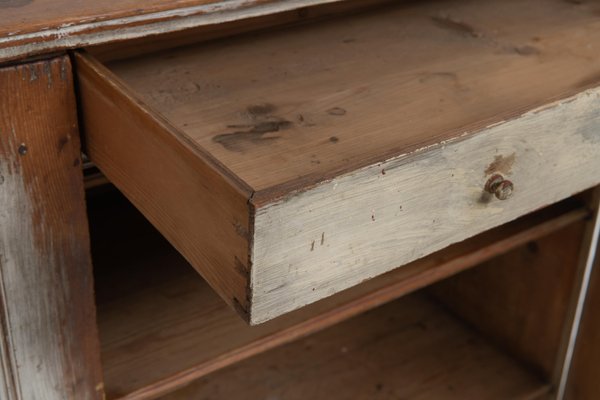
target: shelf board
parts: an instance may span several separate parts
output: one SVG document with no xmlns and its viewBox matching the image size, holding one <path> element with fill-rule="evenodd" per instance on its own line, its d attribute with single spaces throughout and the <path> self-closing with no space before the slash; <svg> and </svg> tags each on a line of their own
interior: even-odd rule
<svg viewBox="0 0 600 400">
<path fill-rule="evenodd" d="M 185 261 L 132 206 L 121 197 L 104 193 L 98 201 L 90 200 L 89 208 L 97 291 L 98 315 L 106 391 L 110 399 L 145 399 L 169 392 L 198 378 L 259 353 L 320 330 L 459 272 L 586 217 L 589 213 L 575 202 L 561 203 L 475 237 L 297 311 L 256 327 L 249 327 L 222 301 Z"/>
<path fill-rule="evenodd" d="M 364 314 L 317 334 L 268 352 L 207 376 L 175 393 L 166 396 L 160 400 L 217 399 L 239 400 L 252 399 L 320 400 L 337 399 L 433 399 L 437 400 L 464 399 L 537 399 L 549 392 L 549 387 L 512 359 L 486 342 L 479 334 L 469 329 L 441 307 L 419 292 Z"/>
</svg>

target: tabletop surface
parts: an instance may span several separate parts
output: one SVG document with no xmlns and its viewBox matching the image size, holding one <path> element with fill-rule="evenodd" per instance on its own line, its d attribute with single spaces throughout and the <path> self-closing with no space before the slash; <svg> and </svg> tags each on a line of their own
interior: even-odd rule
<svg viewBox="0 0 600 400">
<path fill-rule="evenodd" d="M 552 0 L 485 2 L 462 0 L 398 3 L 366 12 L 307 25 L 219 40 L 108 63 L 108 67 L 150 106 L 257 191 L 317 177 L 330 177 L 471 133 L 585 89 L 600 82 L 600 20 L 590 7 Z"/>
<path fill-rule="evenodd" d="M 30 55 L 62 49 L 82 46 L 175 31 L 196 26 L 290 10 L 316 4 L 334 2 L 338 0 L 145 0 L 0 0 L 0 62 L 22 58 Z"/>
</svg>

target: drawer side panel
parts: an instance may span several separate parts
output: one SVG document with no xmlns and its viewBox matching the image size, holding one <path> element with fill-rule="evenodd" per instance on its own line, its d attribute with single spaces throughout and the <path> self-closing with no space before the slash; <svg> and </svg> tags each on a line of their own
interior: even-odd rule
<svg viewBox="0 0 600 400">
<path fill-rule="evenodd" d="M 229 176 L 197 149 L 193 148 L 182 136 L 136 99 L 103 67 L 83 53 L 76 56 L 83 127 L 88 155 L 99 168 L 174 246 L 221 296 L 241 314 L 245 316 L 247 308 L 249 229 L 250 219 L 248 201 L 251 192 Z"/>
</svg>

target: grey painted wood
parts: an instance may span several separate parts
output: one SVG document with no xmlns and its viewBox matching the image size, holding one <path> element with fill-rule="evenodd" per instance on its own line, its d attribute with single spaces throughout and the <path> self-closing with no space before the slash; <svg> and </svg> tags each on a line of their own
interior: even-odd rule
<svg viewBox="0 0 600 400">
<path fill-rule="evenodd" d="M 495 124 L 465 138 L 439 143 L 333 179 L 318 186 L 258 209 L 255 224 L 251 274 L 252 306 L 251 323 L 257 324 L 328 296 L 486 230 L 600 183 L 600 89 L 593 89 L 537 109 L 510 120 Z M 485 193 L 484 186 L 491 175 L 498 172 L 513 181 L 516 190 L 510 199 L 501 201 Z"/>
<path fill-rule="evenodd" d="M 80 155 L 71 69 L 68 56 L 0 69 L 0 205 L 0 356 L 1 360 L 0 389 L 4 400 L 97 400 L 103 397 L 93 293 L 91 264 Z"/>
</svg>

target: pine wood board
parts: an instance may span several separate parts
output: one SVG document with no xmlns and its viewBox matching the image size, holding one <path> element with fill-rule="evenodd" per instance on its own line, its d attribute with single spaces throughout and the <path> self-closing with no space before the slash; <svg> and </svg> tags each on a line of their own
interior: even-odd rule
<svg viewBox="0 0 600 400">
<path fill-rule="evenodd" d="M 107 398 L 143 399 L 156 397 L 212 372 L 264 351 L 327 327 L 466 269 L 527 242 L 585 218 L 588 212 L 574 204 L 562 204 L 477 237 L 332 297 L 311 306 L 257 327 L 248 327 L 218 299 L 206 284 L 196 277 L 191 267 L 166 242 L 130 204 L 109 194 L 101 194 L 89 204 L 96 282 L 96 292 Z"/>
<path fill-rule="evenodd" d="M 82 0 L 74 2 L 66 0 L 1 0 L 0 5 L 0 62 L 29 57 L 33 55 L 89 45 L 128 40 L 232 21 L 267 15 L 335 1 L 331 0 L 180 0 L 175 1 L 155 0 L 141 2 L 134 0 L 117 1 L 113 0 Z"/>
<path fill-rule="evenodd" d="M 207 376 L 174 394 L 165 396 L 160 400 L 257 399 L 278 399 L 295 400 L 308 399 L 413 399 L 417 400 L 484 399 L 534 399 L 549 391 L 549 387 L 500 350 L 494 348 L 483 338 L 447 313 L 439 306 L 417 293 L 364 314 L 320 333 L 271 351 Z"/>
<path fill-rule="evenodd" d="M 64 55 L 26 64 L 0 68 L 0 399 L 5 400 L 102 400 L 103 393 L 92 279 L 92 270 L 80 154 L 80 145 L 71 65 L 68 56 Z"/>
<path fill-rule="evenodd" d="M 558 382 L 552 374 L 562 361 L 561 343 L 569 329 L 571 321 L 568 316 L 570 298 L 576 295 L 575 284 L 577 277 L 578 258 L 586 222 L 580 221 L 529 243 L 498 258 L 487 261 L 475 269 L 456 276 L 432 286 L 429 290 L 451 310 L 515 357 L 528 365 L 546 380 L 558 387 Z"/>
<path fill-rule="evenodd" d="M 225 299 L 251 324 L 258 324 L 333 294 L 600 183 L 599 89 L 594 87 L 600 66 L 593 44 L 599 32 L 597 18 L 587 8 L 548 0 L 536 0 L 524 6 L 519 2 L 426 2 L 404 3 L 283 30 L 258 33 L 103 64 L 88 54 L 77 55 L 87 150 L 92 160 L 142 211 Z M 498 172 L 515 182 L 515 196 L 501 202 L 483 193 L 487 179 Z"/>
<path fill-rule="evenodd" d="M 292 190 L 380 161 L 480 129 L 577 92 L 600 81 L 600 57 L 594 45 L 600 41 L 600 24 L 592 5 L 549 0 L 488 2 L 455 0 L 402 3 L 293 28 L 262 32 L 107 63 L 108 68 L 129 86 L 147 105 L 161 114 L 193 141 L 213 155 L 257 192 L 285 186 Z"/>
</svg>

